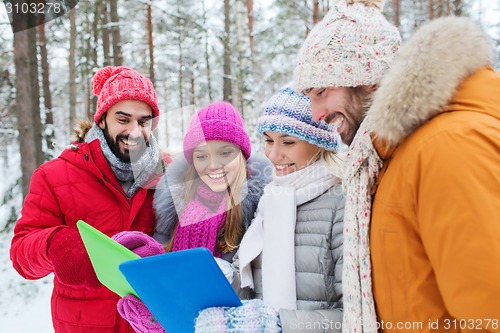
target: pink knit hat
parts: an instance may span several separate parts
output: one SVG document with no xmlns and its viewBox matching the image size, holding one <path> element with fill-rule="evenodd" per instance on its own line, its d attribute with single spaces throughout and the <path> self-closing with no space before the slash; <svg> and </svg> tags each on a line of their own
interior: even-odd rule
<svg viewBox="0 0 500 333">
<path fill-rule="evenodd" d="M 157 103 L 157 96 L 155 90 L 151 81 L 136 71 L 130 68 L 121 66 L 117 67 L 113 66 L 107 66 L 98 70 L 93 79 L 93 94 L 98 95 L 97 107 L 93 121 L 97 124 L 104 113 L 115 104 L 123 100 L 137 100 L 142 101 L 150 105 L 153 111 L 153 115 L 155 118 L 159 117 L 159 109 Z M 159 124 L 157 119 L 153 124 Z"/>
<path fill-rule="evenodd" d="M 251 153 L 251 145 L 249 136 L 244 128 L 242 117 L 230 103 L 226 102 L 216 102 L 208 105 L 204 108 L 198 111 L 193 117 L 190 122 L 189 128 L 184 138 L 183 147 L 186 160 L 191 164 L 193 160 L 192 155 L 194 150 L 201 142 L 213 140 L 220 140 L 232 143 L 240 147 L 245 158 L 248 159 Z"/>
<path fill-rule="evenodd" d="M 343 87 L 353 87 L 367 85 L 378 84 L 394 59 L 399 49 L 401 42 L 401 37 L 397 27 L 388 22 L 382 12 L 385 0 L 334 0 L 331 8 L 322 20 L 312 29 L 298 54 L 296 67 L 294 71 L 294 88 L 298 93 L 310 88 Z"/>
</svg>

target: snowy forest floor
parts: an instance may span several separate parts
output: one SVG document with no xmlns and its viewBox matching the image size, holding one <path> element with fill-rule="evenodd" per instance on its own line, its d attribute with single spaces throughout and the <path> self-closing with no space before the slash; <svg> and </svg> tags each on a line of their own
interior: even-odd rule
<svg viewBox="0 0 500 333">
<path fill-rule="evenodd" d="M 0 331 L 3 333 L 20 333 L 37 332 L 44 333 L 53 332 L 50 310 L 50 299 L 52 287 L 53 273 L 41 280 L 29 281 L 24 279 L 13 269 L 9 254 L 10 245 L 13 234 L 12 232 L 2 232 L 0 236 Z"/>
</svg>

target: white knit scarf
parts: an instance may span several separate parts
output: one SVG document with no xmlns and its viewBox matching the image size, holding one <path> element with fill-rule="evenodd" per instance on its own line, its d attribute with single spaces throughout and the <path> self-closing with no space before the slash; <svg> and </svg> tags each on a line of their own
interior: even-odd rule
<svg viewBox="0 0 500 333">
<path fill-rule="evenodd" d="M 254 288 L 254 284 L 251 266 L 251 262 L 262 252 L 262 275 L 263 299 L 265 303 L 277 309 L 297 309 L 295 273 L 295 230 L 297 207 L 319 196 L 341 180 L 333 175 L 331 167 L 322 159 L 305 168 L 285 176 L 280 176 L 273 175 L 273 181 L 265 187 L 263 196 L 260 201 L 256 216 L 251 225 L 245 234 L 240 245 L 239 253 L 241 277 L 241 286 Z"/>
<path fill-rule="evenodd" d="M 343 320 L 343 332 L 354 332 L 358 333 L 367 332 L 377 332 L 377 323 L 372 288 L 369 234 L 372 202 L 371 191 L 376 181 L 383 164 L 374 147 L 367 126 L 364 121 L 358 131 L 351 145 L 345 162 L 343 187 L 346 198 L 346 202 L 344 214 L 344 240 L 343 247 L 344 257 L 342 282 L 343 288 L 344 313 Z"/>
</svg>

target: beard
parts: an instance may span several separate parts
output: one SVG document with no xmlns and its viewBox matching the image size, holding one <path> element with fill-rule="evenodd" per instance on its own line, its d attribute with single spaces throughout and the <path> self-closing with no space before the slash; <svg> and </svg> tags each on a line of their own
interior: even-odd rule
<svg viewBox="0 0 500 333">
<path fill-rule="evenodd" d="M 353 110 L 353 107 L 351 105 L 347 105 L 343 112 L 336 112 L 332 113 L 325 117 L 324 121 L 330 124 L 334 122 L 337 117 L 342 117 L 342 121 L 338 130 L 342 128 L 341 132 L 338 132 L 343 143 L 347 145 L 351 144 L 357 131 L 358 130 L 363 119 L 361 118 L 354 118 L 355 112 L 361 112 L 358 110 Z"/>
<path fill-rule="evenodd" d="M 343 142 L 344 143 L 349 146 L 352 142 L 371 104 L 373 92 L 368 90 L 367 86 L 358 86 L 350 89 L 343 108 L 343 112 L 335 112 L 329 115 L 325 118 L 325 122 L 330 123 L 333 121 L 337 113 L 341 113 L 344 118 L 345 126 L 343 133 L 339 133 Z"/>
<path fill-rule="evenodd" d="M 121 160 L 122 162 L 129 163 L 136 161 L 139 159 L 149 146 L 149 141 L 141 137 L 137 139 L 134 139 L 134 141 L 138 142 L 139 148 L 131 153 L 128 148 L 123 149 L 123 152 L 120 148 L 120 144 L 121 140 L 127 141 L 130 139 L 129 135 L 119 134 L 113 139 L 109 133 L 108 128 L 106 122 L 104 122 L 104 128 L 103 132 L 108 145 L 115 156 Z"/>
</svg>

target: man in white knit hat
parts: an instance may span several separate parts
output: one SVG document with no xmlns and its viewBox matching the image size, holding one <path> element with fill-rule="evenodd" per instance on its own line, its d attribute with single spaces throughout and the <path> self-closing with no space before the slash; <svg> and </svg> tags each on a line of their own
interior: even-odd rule
<svg viewBox="0 0 500 333">
<path fill-rule="evenodd" d="M 395 57 L 401 45 L 401 37 L 397 28 L 386 20 L 382 12 L 384 1 L 371 0 L 336 0 L 324 19 L 315 26 L 300 49 L 294 74 L 294 89 L 305 94 L 311 98 L 313 120 L 335 124 L 343 142 L 347 145 L 351 144 L 363 120 L 374 93 Z M 344 233 L 344 260 L 343 277 L 344 309 L 343 332 L 351 332 L 376 331 L 376 317 L 372 291 L 370 256 L 369 248 L 360 246 L 359 226 Z M 368 199 L 364 209 L 369 211 L 371 204 Z M 361 258 L 357 257 L 358 248 L 361 248 Z M 351 220 L 355 218 L 356 211 L 350 214 Z M 346 210 L 355 210 L 352 203 Z M 360 270 L 366 273 L 359 279 Z M 352 170 L 346 170 L 347 174 Z"/>
<path fill-rule="evenodd" d="M 323 120 L 329 123 L 336 123 L 342 139 L 346 144 L 350 144 L 363 118 L 366 107 L 366 103 L 388 69 L 400 46 L 401 38 L 398 29 L 387 21 L 381 11 L 384 1 L 355 1 L 337 0 L 322 21 L 318 23 L 310 33 L 299 53 L 298 60 L 294 75 L 294 87 L 296 91 L 303 92 L 311 98 L 313 117 L 315 121 Z"/>
<path fill-rule="evenodd" d="M 345 195 L 343 288 L 344 304 L 343 332 L 414 332 L 478 330 L 492 332 L 500 331 L 500 225 L 500 77 L 491 67 L 493 56 L 491 43 L 478 26 L 465 18 L 441 18 L 423 26 L 399 49 L 399 33 L 381 16 L 382 1 L 337 0 L 328 14 L 311 32 L 300 51 L 294 75 L 295 89 L 311 97 L 313 119 L 336 123 L 343 141 L 350 145 L 343 182 Z"/>
</svg>

